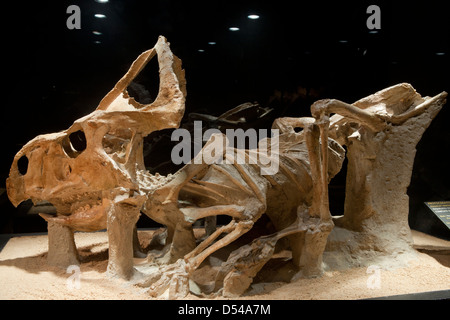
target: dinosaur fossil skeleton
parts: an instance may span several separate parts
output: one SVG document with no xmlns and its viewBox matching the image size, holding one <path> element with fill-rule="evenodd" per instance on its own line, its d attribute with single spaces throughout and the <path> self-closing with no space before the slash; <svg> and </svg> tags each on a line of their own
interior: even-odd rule
<svg viewBox="0 0 450 320">
<path fill-rule="evenodd" d="M 279 118 L 274 121 L 273 128 L 279 129 L 278 143 L 270 152 L 278 152 L 279 172 L 263 176 L 259 170 L 263 163 L 204 163 L 194 160 L 170 176 L 152 175 L 146 170 L 143 160 L 143 138 L 152 132 L 167 128 L 177 128 L 183 116 L 186 93 L 186 84 L 180 60 L 173 55 L 165 38 L 160 36 L 155 47 L 141 54 L 125 75 L 105 97 L 94 112 L 78 120 L 68 129 L 62 132 L 38 136 L 25 145 L 15 156 L 7 183 L 8 197 L 15 206 L 26 199 L 50 201 L 56 208 L 57 216 L 41 214 L 48 223 L 49 239 L 48 263 L 65 267 L 79 262 L 73 231 L 94 231 L 107 228 L 109 243 L 108 274 L 128 279 L 135 278 L 139 285 L 149 287 L 150 295 L 159 296 L 167 292 L 170 298 L 185 297 L 189 292 L 189 279 L 204 260 L 214 252 L 229 245 L 250 230 L 262 215 L 266 214 L 276 229 L 276 233 L 264 234 L 234 250 L 220 268 L 212 291 L 220 291 L 225 296 L 243 295 L 257 273 L 273 255 L 277 240 L 287 237 L 292 254 L 292 261 L 304 277 L 319 276 L 323 273 L 322 259 L 331 232 L 344 228 L 359 235 L 353 239 L 356 247 L 375 247 L 380 251 L 389 252 L 400 245 L 405 250 L 410 249 L 410 232 L 407 224 L 408 204 L 406 189 L 410 180 L 416 145 L 427 127 L 445 103 L 446 92 L 424 99 L 408 84 L 395 85 L 351 104 L 336 100 L 319 100 L 311 106 L 311 118 Z M 144 272 L 134 264 L 133 258 L 139 251 L 135 225 L 141 212 L 167 227 L 165 248 L 159 257 L 148 257 L 145 264 L 151 272 Z M 145 105 L 136 102 L 127 92 L 127 87 L 149 61 L 157 55 L 160 71 L 160 90 L 155 102 Z M 344 217 L 337 219 L 330 214 L 328 200 L 328 183 L 340 170 L 345 157 L 343 145 L 347 147 L 348 166 Z M 193 223 L 198 220 L 219 215 L 231 216 L 231 222 L 211 231 L 202 241 L 194 236 Z M 261 150 L 231 150 L 225 145 L 222 158 L 237 152 L 244 159 L 260 154 Z M 219 135 L 213 135 L 202 151 L 223 143 Z M 85 136 L 86 146 L 76 148 L 72 139 L 75 134 Z M 29 161 L 26 172 L 19 170 L 18 162 L 25 158 Z M 393 243 L 384 236 L 386 232 L 398 235 Z"/>
</svg>

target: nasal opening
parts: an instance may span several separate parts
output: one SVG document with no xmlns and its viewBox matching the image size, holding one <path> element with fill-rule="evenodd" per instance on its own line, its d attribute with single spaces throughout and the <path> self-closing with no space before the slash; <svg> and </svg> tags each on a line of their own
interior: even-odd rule
<svg viewBox="0 0 450 320">
<path fill-rule="evenodd" d="M 26 174 L 28 170 L 29 161 L 27 156 L 25 155 L 23 155 L 17 162 L 17 166 L 18 170 L 21 175 L 26 175 Z"/>
</svg>

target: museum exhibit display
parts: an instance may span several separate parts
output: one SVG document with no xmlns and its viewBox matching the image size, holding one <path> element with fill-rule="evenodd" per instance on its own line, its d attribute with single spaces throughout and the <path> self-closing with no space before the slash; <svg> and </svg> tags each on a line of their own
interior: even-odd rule
<svg viewBox="0 0 450 320">
<path fill-rule="evenodd" d="M 85 88 L 96 93 L 84 101 L 97 101 L 97 105 L 84 106 L 73 113 L 58 113 L 59 122 L 32 136 L 33 131 L 17 128 L 28 139 L 10 151 L 4 195 L 16 211 L 24 210 L 40 220 L 34 224 L 45 228 L 45 233 L 8 233 L 0 255 L 0 271 L 3 275 L 2 298 L 17 299 L 39 296 L 43 299 L 251 299 L 357 299 L 427 291 L 446 295 L 450 289 L 449 242 L 445 235 L 446 211 L 449 206 L 446 186 L 434 183 L 437 195 L 420 203 L 437 217 L 434 221 L 441 229 L 437 235 L 414 230 L 422 222 L 410 213 L 418 207 L 420 190 L 416 175 L 431 177 L 421 165 L 444 160 L 419 151 L 448 136 L 447 127 L 432 127 L 435 122 L 448 115 L 447 91 L 420 84 L 417 88 L 411 75 L 383 81 L 375 79 L 366 71 L 370 84 L 361 83 L 336 62 L 336 70 L 323 63 L 321 69 L 303 66 L 306 76 L 314 77 L 308 90 L 293 79 L 303 77 L 295 67 L 283 69 L 292 59 L 270 68 L 270 81 L 246 78 L 252 67 L 242 66 L 228 71 L 236 81 L 215 82 L 226 69 L 218 66 L 223 62 L 206 57 L 204 48 L 196 51 L 196 63 L 212 64 L 200 70 L 186 51 L 184 39 L 168 29 L 168 34 L 152 35 L 153 47 L 133 51 L 133 59 L 119 67 L 102 62 L 111 73 L 100 88 Z M 381 33 L 377 14 L 378 6 L 366 6 L 362 14 L 369 37 Z M 76 14 L 86 6 L 67 6 L 65 33 L 83 29 L 83 20 Z M 270 95 L 264 103 L 250 99 L 256 91 Z M 272 82 L 289 88 L 290 92 L 268 91 Z M 91 68 L 71 81 L 90 81 Z M 240 58 L 263 69 L 256 58 L 246 60 L 244 49 Z M 214 96 L 218 92 L 225 92 L 234 86 L 239 87 L 229 96 Z M 261 19 L 258 14 L 246 14 L 246 23 Z M 194 108 L 189 105 L 192 90 L 194 103 L 212 108 Z M 357 47 L 358 58 L 365 59 L 367 49 Z M 237 25 L 228 29 L 226 37 L 241 30 Z M 127 6 L 117 4 L 116 11 L 125 14 Z M 272 56 L 283 57 L 285 51 L 278 42 L 279 52 Z M 91 36 L 96 39 L 103 33 L 96 28 Z M 131 56 L 127 49 L 115 48 L 125 56 Z M 152 90 L 141 84 L 151 78 Z M 94 18 L 107 20 L 107 15 L 96 13 Z M 42 282 L 42 294 L 32 288 Z M 332 85 L 322 77 L 336 77 Z M 438 139 L 426 138 L 430 129 Z M 96 5 L 107 6 L 109 1 L 98 1 Z M 306 50 L 302 59 L 309 59 L 311 53 Z M 209 41 L 210 48 L 217 46 L 217 42 Z M 339 40 L 339 45 L 346 45 L 348 40 Z M 424 278 L 414 285 L 414 277 Z M 101 45 L 100 39 L 90 45 Z M 232 55 L 226 59 L 240 59 Z"/>
</svg>

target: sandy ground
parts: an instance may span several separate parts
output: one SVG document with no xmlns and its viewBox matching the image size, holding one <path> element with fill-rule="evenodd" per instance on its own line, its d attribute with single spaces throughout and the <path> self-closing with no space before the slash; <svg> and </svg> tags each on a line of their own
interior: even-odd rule
<svg viewBox="0 0 450 320">
<path fill-rule="evenodd" d="M 51 267 L 46 264 L 47 250 L 47 236 L 24 236 L 11 238 L 0 254 L 0 299 L 151 299 L 144 289 L 133 286 L 121 280 L 107 278 L 105 273 L 107 265 L 107 237 L 105 231 L 95 233 L 76 233 L 75 237 L 82 261 L 80 269 L 66 270 Z M 295 280 L 290 283 L 282 282 L 273 273 L 265 278 L 259 277 L 241 299 L 356 299 L 450 289 L 450 242 L 414 232 L 415 246 L 421 250 L 406 265 L 387 268 L 383 265 L 339 270 L 329 270 L 320 278 Z M 272 267 L 278 262 L 279 274 L 287 274 L 294 271 L 279 257 L 270 263 Z M 151 231 L 138 231 L 142 242 L 151 238 Z M 262 269 L 261 274 L 271 274 L 270 269 Z M 189 295 L 187 299 L 199 299 L 194 295 Z"/>
</svg>

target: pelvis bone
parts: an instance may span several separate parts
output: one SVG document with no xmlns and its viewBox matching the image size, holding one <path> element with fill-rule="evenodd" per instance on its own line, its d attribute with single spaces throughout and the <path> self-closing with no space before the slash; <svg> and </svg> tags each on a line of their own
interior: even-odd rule
<svg viewBox="0 0 450 320">
<path fill-rule="evenodd" d="M 57 231 L 63 228 L 69 243 L 73 241 L 73 230 L 94 231 L 106 228 L 108 223 L 108 212 L 136 212 L 131 220 L 135 223 L 148 189 L 158 185 L 158 178 L 146 176 L 143 155 L 143 138 L 154 131 L 170 128 L 177 128 L 184 114 L 186 90 L 186 83 L 180 60 L 171 52 L 168 41 L 160 36 L 154 48 L 144 52 L 135 60 L 126 74 L 104 98 L 94 112 L 78 120 L 68 129 L 61 132 L 38 136 L 26 144 L 14 158 L 7 183 L 8 198 L 16 206 L 28 198 L 35 202 L 46 200 L 53 204 L 58 212 L 56 216 L 42 215 L 49 223 L 49 239 L 52 232 L 52 226 L 58 226 Z M 158 95 L 153 103 L 142 105 L 129 96 L 127 89 L 131 82 L 156 54 L 159 65 L 160 85 Z M 58 261 L 60 256 L 50 242 L 49 258 L 55 264 L 64 265 L 65 261 Z M 121 211 L 118 207 L 134 207 L 135 211 L 129 210 Z M 113 225 L 116 218 L 110 217 Z"/>
</svg>

